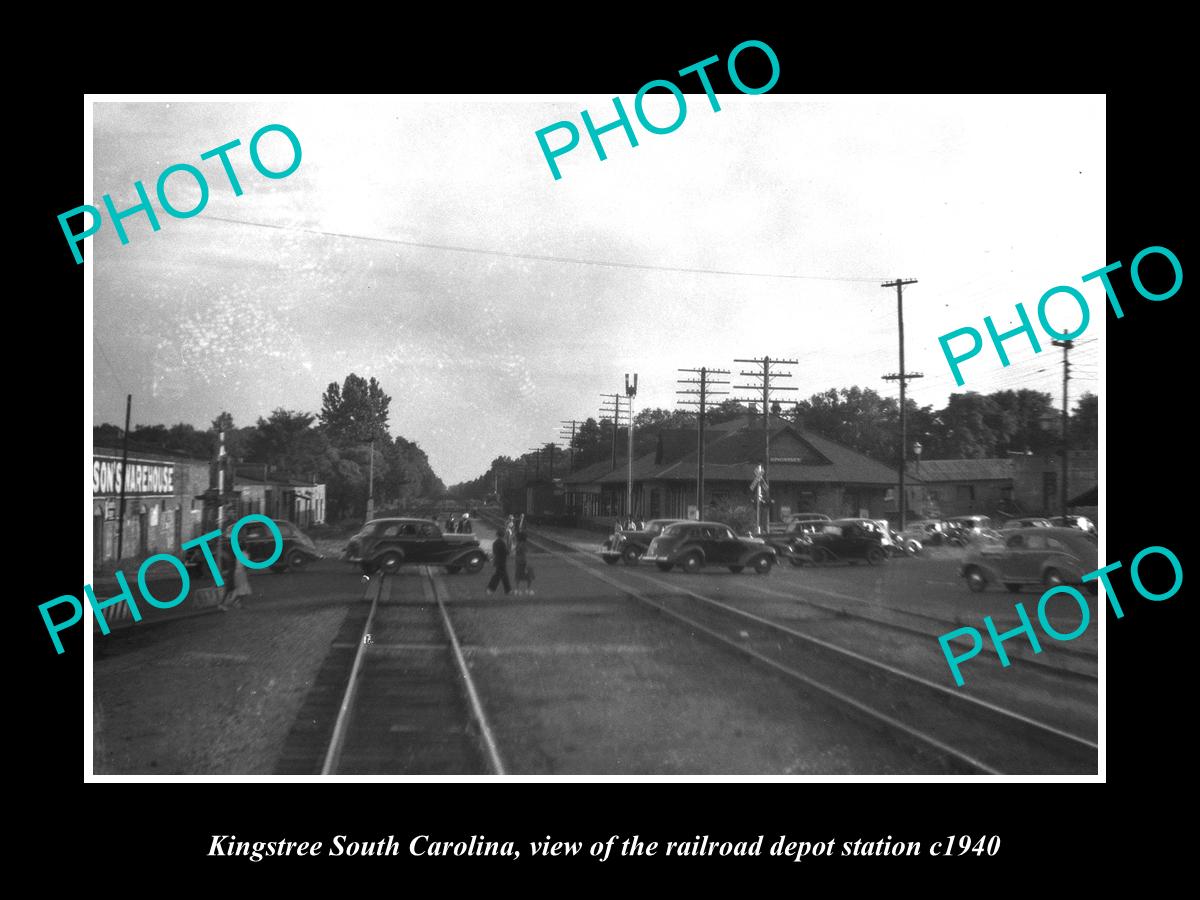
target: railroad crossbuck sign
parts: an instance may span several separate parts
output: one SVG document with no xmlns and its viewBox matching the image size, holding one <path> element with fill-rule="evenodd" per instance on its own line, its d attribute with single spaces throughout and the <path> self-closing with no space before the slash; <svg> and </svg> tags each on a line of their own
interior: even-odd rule
<svg viewBox="0 0 1200 900">
<path fill-rule="evenodd" d="M 764 475 L 764 471 L 762 465 L 757 465 L 755 469 L 755 476 L 750 485 L 750 489 L 757 499 L 761 500 L 764 492 L 768 490 L 768 485 Z"/>
</svg>

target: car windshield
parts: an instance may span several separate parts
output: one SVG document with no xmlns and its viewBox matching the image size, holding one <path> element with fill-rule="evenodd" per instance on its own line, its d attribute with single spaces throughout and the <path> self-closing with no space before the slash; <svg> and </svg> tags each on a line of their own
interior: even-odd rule
<svg viewBox="0 0 1200 900">
<path fill-rule="evenodd" d="M 681 535 L 684 529 L 682 525 L 676 524 L 674 525 L 669 525 L 663 528 L 661 535 L 665 537 L 675 537 Z"/>
</svg>

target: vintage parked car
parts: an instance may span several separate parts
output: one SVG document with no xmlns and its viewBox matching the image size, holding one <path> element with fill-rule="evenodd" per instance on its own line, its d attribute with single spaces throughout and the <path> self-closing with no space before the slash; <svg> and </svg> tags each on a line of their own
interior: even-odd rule
<svg viewBox="0 0 1200 900">
<path fill-rule="evenodd" d="M 883 542 L 884 534 L 875 520 L 859 519 L 842 519 L 824 523 L 815 523 L 813 532 L 797 537 L 796 553 L 812 563 L 817 564 L 839 561 L 854 563 L 864 560 L 873 565 L 883 563 L 889 556 Z"/>
<path fill-rule="evenodd" d="M 786 559 L 794 566 L 801 566 L 810 561 L 811 535 L 829 520 L 800 519 L 789 521 L 785 527 L 762 536 L 766 543 L 775 549 L 779 560 Z"/>
<path fill-rule="evenodd" d="M 403 564 L 423 564 L 444 566 L 451 575 L 463 571 L 472 574 L 479 572 L 486 562 L 486 555 L 475 534 L 445 533 L 431 520 L 400 518 L 386 518 L 368 521 L 359 532 L 351 538 L 343 553 L 343 560 L 360 564 L 364 573 L 370 574 L 378 570 L 390 574 L 396 572 Z"/>
<path fill-rule="evenodd" d="M 674 523 L 688 521 L 681 519 L 657 519 L 648 521 L 643 530 L 622 530 L 609 535 L 601 546 L 600 554 L 606 563 L 614 564 L 623 559 L 627 565 L 636 565 L 654 538 L 661 534 L 665 527 Z"/>
<path fill-rule="evenodd" d="M 920 542 L 923 547 L 942 545 L 946 539 L 946 524 L 940 520 L 917 520 L 908 522 L 906 528 L 900 533 L 904 536 L 913 538 Z"/>
<path fill-rule="evenodd" d="M 1051 527 L 1052 523 L 1049 519 L 1042 517 L 1021 517 L 1008 520 L 1004 523 L 1001 530 L 1008 530 L 1017 528 L 1038 527 Z"/>
<path fill-rule="evenodd" d="M 1093 521 L 1089 517 L 1078 515 L 1070 515 L 1065 517 L 1061 516 L 1054 517 L 1050 519 L 1051 524 L 1056 526 L 1074 528 L 1092 534 L 1096 534 L 1097 529 Z"/>
<path fill-rule="evenodd" d="M 976 593 L 985 590 L 988 584 L 997 583 L 1004 584 L 1008 591 L 1015 593 L 1023 586 L 1034 585 L 1050 588 L 1062 584 L 1081 585 L 1083 575 L 1096 570 L 1098 551 L 1096 538 L 1077 529 L 1048 526 L 1036 526 L 1005 532 L 1002 542 L 980 544 L 968 551 L 960 572 L 970 590 Z M 1088 588 L 1095 594 L 1096 581 L 1088 582 Z"/>
<path fill-rule="evenodd" d="M 302 568 L 311 561 L 323 558 L 312 540 L 291 522 L 286 520 L 271 519 L 279 529 L 283 542 L 283 549 L 271 569 L 281 571 Z M 238 534 L 238 545 L 244 555 L 255 562 L 262 562 L 270 558 L 275 550 L 275 538 L 266 525 L 259 521 L 251 521 L 242 526 Z M 190 573 L 208 570 L 202 548 L 198 545 L 186 549 L 183 559 L 184 564 Z M 221 551 L 223 555 L 231 554 L 230 535 L 235 521 L 225 528 L 221 540 Z M 209 543 L 210 551 L 216 558 L 216 545 Z"/>
<path fill-rule="evenodd" d="M 826 514 L 813 512 L 801 512 L 788 515 L 788 524 L 804 522 L 825 522 L 832 521 L 832 518 Z"/>
<path fill-rule="evenodd" d="M 652 540 L 643 558 L 656 564 L 661 571 L 669 571 L 679 565 L 685 572 L 694 573 L 706 565 L 725 566 L 732 572 L 739 573 L 749 566 L 758 574 L 768 574 L 777 560 L 776 549 L 757 537 L 737 537 L 724 523 L 683 521 L 668 526 Z"/>
<path fill-rule="evenodd" d="M 890 545 L 885 545 L 885 549 L 891 556 L 919 556 L 923 551 L 924 547 L 920 539 L 909 533 L 903 533 L 893 529 L 889 529 Z"/>
</svg>

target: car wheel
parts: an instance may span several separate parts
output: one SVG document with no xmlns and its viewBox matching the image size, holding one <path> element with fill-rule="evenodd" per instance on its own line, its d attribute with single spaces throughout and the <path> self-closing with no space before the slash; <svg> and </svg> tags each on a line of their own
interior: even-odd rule
<svg viewBox="0 0 1200 900">
<path fill-rule="evenodd" d="M 985 590 L 987 584 L 987 580 L 982 570 L 972 565 L 964 574 L 969 589 L 973 592 L 981 592 Z"/>
<path fill-rule="evenodd" d="M 761 575 L 769 574 L 773 564 L 770 556 L 760 556 L 754 560 L 753 566 L 756 574 Z"/>
<path fill-rule="evenodd" d="M 1018 593 L 1020 589 L 1021 585 L 1018 583 L 1005 583 L 1006 589 L 1011 593 Z"/>
<path fill-rule="evenodd" d="M 738 565 L 729 565 L 729 571 L 735 574 L 739 574 L 744 570 L 744 566 Z"/>
<path fill-rule="evenodd" d="M 824 548 L 818 548 L 812 551 L 812 562 L 815 564 L 821 564 L 829 562 L 831 560 L 830 553 Z"/>
<path fill-rule="evenodd" d="M 703 565 L 703 561 L 701 557 L 698 553 L 693 552 L 688 554 L 682 561 L 681 564 L 685 572 L 692 574 L 698 572 Z"/>
<path fill-rule="evenodd" d="M 642 555 L 640 550 L 635 547 L 627 547 L 622 554 L 622 559 L 626 565 L 634 566 L 638 564 L 640 556 Z"/>
<path fill-rule="evenodd" d="M 656 565 L 660 571 L 666 572 L 670 572 L 674 566 L 672 564 L 664 562 L 658 562 Z"/>
<path fill-rule="evenodd" d="M 483 571 L 483 567 L 488 558 L 481 553 L 473 553 L 468 557 L 466 562 L 462 567 L 467 570 L 467 575 L 474 575 Z"/>
<path fill-rule="evenodd" d="M 796 557 L 792 557 L 789 561 L 793 567 L 800 567 L 804 565 L 804 560 L 800 558 Z"/>
<path fill-rule="evenodd" d="M 287 556 L 286 567 L 293 569 L 302 569 L 306 564 L 308 560 L 306 556 L 299 551 L 294 551 Z"/>
<path fill-rule="evenodd" d="M 866 561 L 872 565 L 878 565 L 882 563 L 886 557 L 881 547 L 872 547 L 868 549 L 866 556 Z"/>
<path fill-rule="evenodd" d="M 606 556 L 601 558 L 603 558 L 605 563 L 610 565 L 614 565 L 618 562 L 618 558 L 614 556 Z"/>
<path fill-rule="evenodd" d="M 1044 587 L 1048 589 L 1064 584 L 1064 579 L 1060 572 L 1056 569 L 1050 568 L 1044 573 L 1043 580 Z"/>
<path fill-rule="evenodd" d="M 393 574 L 398 571 L 403 561 L 403 555 L 397 551 L 387 551 L 379 560 L 379 568 L 383 570 L 386 574 Z"/>
</svg>

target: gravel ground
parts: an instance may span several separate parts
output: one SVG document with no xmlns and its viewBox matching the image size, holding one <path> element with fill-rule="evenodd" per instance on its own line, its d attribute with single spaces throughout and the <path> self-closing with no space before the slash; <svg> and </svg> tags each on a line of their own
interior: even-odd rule
<svg viewBox="0 0 1200 900">
<path fill-rule="evenodd" d="M 251 576 L 255 594 L 242 609 L 153 625 L 136 625 L 97 641 L 94 668 L 94 757 L 96 774 L 266 774 L 273 771 L 276 759 L 310 684 L 346 614 L 347 603 L 362 596 L 358 579 L 326 561 L 301 574 Z"/>
</svg>

